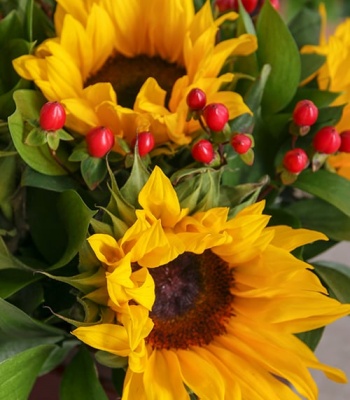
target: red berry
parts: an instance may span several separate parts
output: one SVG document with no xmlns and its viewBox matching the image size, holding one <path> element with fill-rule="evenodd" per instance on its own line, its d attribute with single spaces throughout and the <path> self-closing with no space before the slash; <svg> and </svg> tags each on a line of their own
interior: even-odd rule
<svg viewBox="0 0 350 400">
<path fill-rule="evenodd" d="M 271 5 L 278 11 L 280 8 L 280 1 L 278 0 L 270 0 Z"/>
<path fill-rule="evenodd" d="M 154 148 L 155 142 L 154 137 L 152 133 L 148 131 L 144 131 L 139 133 L 138 133 L 137 137 L 138 149 L 139 154 L 141 157 L 146 155 L 147 154 Z"/>
<path fill-rule="evenodd" d="M 231 144 L 235 151 L 239 154 L 244 154 L 251 148 L 252 144 L 252 139 L 248 136 L 244 134 L 235 134 L 231 139 Z"/>
<path fill-rule="evenodd" d="M 110 129 L 103 126 L 97 126 L 99 127 L 92 128 L 87 134 L 85 138 L 87 143 L 88 153 L 93 157 L 102 158 L 111 150 L 113 146 L 115 141 L 113 132 Z"/>
<path fill-rule="evenodd" d="M 341 140 L 341 144 L 339 150 L 339 151 L 343 152 L 350 153 L 350 130 L 345 130 L 347 131 L 343 131 L 340 135 Z"/>
<path fill-rule="evenodd" d="M 256 9 L 258 2 L 258 0 L 242 0 L 242 4 L 247 12 L 250 13 L 251 13 Z M 234 9 L 237 10 L 239 9 L 239 5 L 238 0 L 234 0 Z"/>
<path fill-rule="evenodd" d="M 231 10 L 234 8 L 235 0 L 216 0 L 216 2 L 215 3 L 220 12 L 224 12 L 230 10 Z"/>
<path fill-rule="evenodd" d="M 39 124 L 42 129 L 48 131 L 55 131 L 62 128 L 64 126 L 66 119 L 66 113 L 64 108 L 61 103 L 56 101 L 52 102 L 48 102 L 43 105 L 40 111 Z"/>
<path fill-rule="evenodd" d="M 208 164 L 209 163 L 213 160 L 214 156 L 214 150 L 211 142 L 207 140 L 203 139 L 202 139 L 197 142 L 197 144 L 196 142 L 192 148 L 192 155 L 193 157 L 196 161 Z"/>
<path fill-rule="evenodd" d="M 289 151 L 284 155 L 283 162 L 284 167 L 290 172 L 293 173 L 297 174 L 301 172 L 301 171 L 305 169 L 308 163 L 308 157 L 306 153 L 303 149 L 299 148 L 296 148 Z"/>
<path fill-rule="evenodd" d="M 190 109 L 194 111 L 202 110 L 205 107 L 206 103 L 206 96 L 205 92 L 198 88 L 194 88 L 188 93 L 187 98 L 187 104 Z"/>
<path fill-rule="evenodd" d="M 296 125 L 301 126 L 309 126 L 313 125 L 316 121 L 318 117 L 318 109 L 312 101 L 308 100 L 300 100 L 296 105 L 293 112 L 293 120 Z"/>
<path fill-rule="evenodd" d="M 205 120 L 207 125 L 211 130 L 216 131 L 221 131 L 225 126 L 229 119 L 229 114 L 228 110 L 224 104 L 218 103 L 210 103 L 204 108 L 203 112 L 203 116 Z"/>
<path fill-rule="evenodd" d="M 326 126 L 320 130 L 316 133 L 313 139 L 313 143 L 314 149 L 318 152 L 327 154 L 331 154 L 336 152 L 340 148 L 341 142 L 341 138 L 339 134 L 335 128 L 331 126 Z"/>
</svg>

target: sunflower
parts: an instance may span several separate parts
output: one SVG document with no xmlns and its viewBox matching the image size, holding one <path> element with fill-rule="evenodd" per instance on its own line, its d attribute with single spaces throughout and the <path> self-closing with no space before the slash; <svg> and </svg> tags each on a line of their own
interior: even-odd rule
<svg viewBox="0 0 350 400">
<path fill-rule="evenodd" d="M 303 229 L 294 230 L 286 226 L 266 227 L 270 217 L 263 214 L 264 203 L 260 202 L 247 207 L 230 220 L 227 208 L 219 207 L 197 212 L 191 215 L 181 205 L 170 181 L 156 166 L 138 197 L 140 208 L 136 212 L 136 220 L 119 240 L 107 234 L 94 234 L 89 239 L 90 245 L 105 269 L 110 308 L 116 313 L 116 323 L 105 323 L 77 328 L 72 332 L 80 340 L 97 349 L 128 358 L 128 367 L 124 384 L 123 399 L 189 399 L 189 392 L 193 392 L 201 399 L 289 400 L 299 398 L 291 386 L 307 399 L 317 399 L 317 388 L 307 368 L 322 369 L 329 378 L 344 383 L 346 379 L 341 371 L 320 363 L 309 348 L 293 334 L 323 326 L 350 312 L 350 308 L 329 297 L 309 264 L 294 257 L 290 252 L 301 245 L 325 238 L 323 234 Z"/>
<path fill-rule="evenodd" d="M 250 111 L 238 94 L 231 91 L 218 91 L 222 86 L 232 83 L 234 77 L 232 73 L 219 74 L 229 57 L 250 54 L 257 49 L 256 36 L 246 34 L 217 43 L 218 28 L 225 20 L 234 20 L 239 15 L 232 12 L 214 20 L 209 0 L 204 5 L 196 14 L 192 0 L 175 0 L 171 1 L 155 0 L 143 1 L 79 0 L 73 1 L 59 0 L 54 18 L 57 37 L 47 40 L 37 47 L 34 55 L 26 55 L 14 60 L 14 67 L 18 74 L 27 80 L 33 80 L 48 100 L 58 100 L 64 104 L 68 113 L 67 126 L 83 135 L 92 127 L 102 125 L 111 128 L 116 136 L 124 138 L 130 143 L 138 132 L 150 129 L 155 134 L 156 143 L 163 143 L 170 140 L 177 144 L 185 144 L 191 140 L 191 133 L 199 127 L 198 122 L 186 122 L 187 109 L 186 97 L 191 88 L 198 87 L 205 91 L 209 102 L 222 102 L 228 107 L 230 119 Z"/>
</svg>

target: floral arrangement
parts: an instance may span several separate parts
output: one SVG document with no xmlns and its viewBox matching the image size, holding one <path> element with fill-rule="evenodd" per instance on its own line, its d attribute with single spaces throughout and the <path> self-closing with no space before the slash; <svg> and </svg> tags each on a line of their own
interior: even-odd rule
<svg viewBox="0 0 350 400">
<path fill-rule="evenodd" d="M 314 351 L 327 324 L 350 313 L 350 271 L 342 264 L 309 261 L 339 242 L 350 239 L 350 20 L 344 21 L 327 37 L 325 5 L 307 4 L 287 23 L 281 14 L 279 1 L 234 0 L 127 0 L 57 0 L 0 2 L 0 172 L 0 399 L 29 399 L 36 381 L 61 366 L 60 399 L 108 399 L 101 377 L 101 366 L 114 385 L 110 399 L 228 399 L 241 400 L 317 399 L 318 391 L 309 369 L 319 369 L 335 382 L 346 383 L 345 373 L 316 359 Z"/>
</svg>

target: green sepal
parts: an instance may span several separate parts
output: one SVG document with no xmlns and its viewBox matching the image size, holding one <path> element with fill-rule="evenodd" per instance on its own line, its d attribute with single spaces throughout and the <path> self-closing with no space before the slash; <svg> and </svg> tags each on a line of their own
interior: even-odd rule
<svg viewBox="0 0 350 400">
<path fill-rule="evenodd" d="M 222 174 L 222 170 L 216 170 L 209 167 L 203 168 L 184 170 L 182 171 L 181 175 L 176 173 L 170 178 L 172 182 L 176 181 L 175 189 L 182 207 L 189 209 L 190 213 L 205 211 L 211 208 L 219 206 L 220 190 L 220 183 Z"/>
<path fill-rule="evenodd" d="M 311 164 L 313 173 L 319 170 L 324 164 L 329 156 L 328 154 L 321 153 L 315 152 L 312 157 Z"/>
<path fill-rule="evenodd" d="M 128 179 L 124 185 L 120 190 L 121 194 L 128 203 L 136 208 L 139 208 L 138 197 L 141 190 L 145 184 L 148 180 L 150 175 L 146 168 L 144 163 L 138 153 L 138 148 L 136 143 L 135 147 L 133 163 L 130 175 Z"/>
<path fill-rule="evenodd" d="M 48 140 L 46 132 L 42 131 L 42 130 L 37 128 L 33 128 L 27 135 L 25 140 L 25 144 L 31 146 L 41 146 L 45 144 Z"/>
<path fill-rule="evenodd" d="M 252 148 L 251 148 L 245 153 L 240 155 L 241 160 L 247 165 L 249 166 L 253 165 L 254 161 L 254 152 Z"/>
<path fill-rule="evenodd" d="M 74 276 L 59 276 L 53 275 L 43 271 L 37 271 L 40 273 L 52 279 L 57 281 L 66 283 L 73 287 L 77 289 L 82 293 L 86 294 L 102 286 L 106 286 L 106 281 L 105 270 L 100 266 L 98 269 L 87 271 Z"/>
<path fill-rule="evenodd" d="M 112 170 L 111 170 L 107 162 L 107 168 L 109 173 L 111 184 L 110 188 L 111 196 L 108 204 L 106 208 L 108 211 L 130 226 L 135 222 L 136 218 L 135 211 L 135 207 L 128 203 L 121 193 Z"/>
<path fill-rule="evenodd" d="M 117 355 L 109 353 L 108 352 L 99 350 L 95 353 L 95 357 L 98 362 L 103 365 L 110 368 L 126 368 L 128 363 L 128 358 L 126 357 L 117 356 Z"/>
<path fill-rule="evenodd" d="M 47 138 L 48 146 L 54 151 L 56 151 L 58 149 L 60 141 L 60 139 L 57 134 L 56 132 L 47 132 Z"/>
<path fill-rule="evenodd" d="M 89 156 L 88 149 L 87 151 L 87 146 L 85 140 L 82 141 L 82 142 L 75 146 L 70 156 L 69 157 L 69 161 L 76 162 L 80 162 L 88 158 Z"/>
<path fill-rule="evenodd" d="M 283 184 L 286 185 L 290 185 L 294 183 L 298 178 L 298 174 L 290 172 L 284 169 L 283 169 L 280 175 L 280 178 Z"/>
<path fill-rule="evenodd" d="M 121 238 L 127 230 L 129 227 L 125 222 L 113 214 L 107 209 L 101 207 L 109 217 L 112 225 L 111 228 L 112 228 L 112 232 L 110 234 L 117 239 Z M 98 227 L 103 228 L 103 226 L 95 223 L 95 220 L 92 224 L 93 227 L 98 228 Z"/>
<path fill-rule="evenodd" d="M 74 137 L 66 131 L 63 129 L 58 129 L 60 130 L 56 130 L 55 132 L 59 139 L 65 141 L 69 141 L 74 140 Z"/>
</svg>

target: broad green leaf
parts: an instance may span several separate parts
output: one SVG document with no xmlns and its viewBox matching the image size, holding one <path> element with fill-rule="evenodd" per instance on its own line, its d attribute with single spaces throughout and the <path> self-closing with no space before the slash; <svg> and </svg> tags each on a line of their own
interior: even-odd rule
<svg viewBox="0 0 350 400">
<path fill-rule="evenodd" d="M 79 183 L 74 180 L 69 176 L 51 176 L 42 174 L 36 171 L 29 167 L 26 167 L 23 172 L 21 178 L 21 186 L 27 186 L 34 187 L 48 190 L 56 192 L 62 192 L 71 189 L 78 190 L 80 187 Z"/>
<path fill-rule="evenodd" d="M 350 217 L 346 215 L 338 209 L 325 201 L 318 198 L 308 199 L 294 202 L 290 206 L 286 207 L 286 210 L 291 213 L 300 220 L 303 227 L 314 230 L 323 232 L 325 234 L 330 238 L 337 241 L 341 241 L 345 240 L 350 241 Z"/>
<path fill-rule="evenodd" d="M 61 330 L 33 319 L 21 310 L 4 300 L 0 298 L 0 361 L 4 360 L 27 349 L 44 344 L 53 344 L 62 340 L 67 334 Z"/>
<path fill-rule="evenodd" d="M 321 279 L 327 287 L 331 296 L 336 298 L 342 303 L 350 303 L 350 266 L 346 266 L 342 264 L 331 262 L 322 261 L 318 261 L 313 264 L 315 268 L 317 274 Z"/>
<path fill-rule="evenodd" d="M 264 113 L 275 113 L 283 109 L 292 99 L 296 91 L 300 81 L 301 65 L 299 52 L 296 44 L 287 27 L 278 12 L 272 6 L 269 1 L 265 1 L 258 18 L 257 27 L 258 47 L 257 54 L 260 67 L 268 63 L 271 67 L 272 72 L 270 75 L 265 88 L 262 104 Z"/>
<path fill-rule="evenodd" d="M 40 345 L 36 347 L 28 349 L 0 363 L 0 374 L 1 378 L 0 387 L 0 400 L 7 400 L 11 399 L 22 400 L 27 400 L 37 377 L 45 361 L 53 350 L 55 346 L 49 345 Z"/>
<path fill-rule="evenodd" d="M 25 270 L 29 272 L 29 273 L 33 273 L 33 270 L 29 267 L 23 263 L 11 254 L 6 245 L 3 239 L 0 236 L 0 270 L 7 269 L 12 269 Z"/>
<path fill-rule="evenodd" d="M 63 266 L 73 259 L 79 251 L 82 244 L 86 239 L 89 224 L 92 217 L 95 213 L 88 208 L 80 197 L 75 191 L 71 190 L 60 193 L 33 188 L 29 188 L 27 194 L 27 212 L 32 238 L 39 251 L 52 266 L 50 269 L 55 269 Z"/>
<path fill-rule="evenodd" d="M 68 172 L 58 164 L 50 152 L 47 145 L 36 147 L 28 146 L 25 142 L 25 138 L 32 128 L 29 122 L 38 120 L 40 109 L 45 101 L 39 92 L 28 90 L 17 90 L 13 95 L 16 105 L 16 110 L 8 119 L 10 133 L 17 151 L 24 161 L 33 169 L 41 173 L 49 175 L 64 175 Z M 66 167 L 73 170 L 76 167 L 67 161 L 68 155 L 60 148 L 56 155 Z"/>
<path fill-rule="evenodd" d="M 289 28 L 299 48 L 303 47 L 303 46 L 308 44 L 315 45 L 319 45 L 319 41 L 321 29 L 321 18 L 318 12 L 305 7 L 303 7 L 300 12 L 296 14 L 289 24 Z"/>
<path fill-rule="evenodd" d="M 16 157 L 4 157 L 0 159 L 0 208 L 5 217 L 10 221 L 13 215 L 13 195 L 17 184 L 16 180 L 17 166 L 17 162 Z"/>
<path fill-rule="evenodd" d="M 303 341 L 310 349 L 314 351 L 322 337 L 324 331 L 324 327 L 309 331 L 300 333 L 296 335 L 299 339 Z"/>
<path fill-rule="evenodd" d="M 288 108 L 291 114 L 297 102 L 301 100 L 308 99 L 314 102 L 318 108 L 323 108 L 329 106 L 339 95 L 339 93 L 324 91 L 315 88 L 303 87 L 299 87 L 293 100 L 289 105 Z"/>
<path fill-rule="evenodd" d="M 68 264 L 78 252 L 83 243 L 86 239 L 90 221 L 96 212 L 89 209 L 85 204 L 77 193 L 71 190 L 61 194 L 58 203 L 57 211 L 61 219 L 67 235 L 67 246 L 63 255 L 50 269 L 56 269 Z"/>
<path fill-rule="evenodd" d="M 85 346 L 81 345 L 79 351 L 67 367 L 63 375 L 60 391 L 60 400 L 73 400 L 80 399 L 103 400 L 109 400 L 103 389 L 98 379 L 97 372 L 92 356 Z"/>
<path fill-rule="evenodd" d="M 335 207 L 348 216 L 350 216 L 350 203 L 349 199 L 350 191 L 350 181 L 334 173 L 325 170 L 321 170 L 314 172 L 307 170 L 300 174 L 293 186 L 322 199 Z"/>
<path fill-rule="evenodd" d="M 40 376 L 44 375 L 52 370 L 63 362 L 74 347 L 76 347 L 80 342 L 74 339 L 69 339 L 62 342 L 64 343 L 55 346 L 53 350 L 42 366 L 40 372 Z"/>
<path fill-rule="evenodd" d="M 81 161 L 80 167 L 82 176 L 89 189 L 93 190 L 103 181 L 107 174 L 106 160 L 104 158 L 88 157 Z"/>
<path fill-rule="evenodd" d="M 0 269 L 0 297 L 5 299 L 17 292 L 28 285 L 40 279 L 40 276 L 32 274 L 34 272 L 29 272 L 18 270 L 12 269 L 4 270 Z"/>
<path fill-rule="evenodd" d="M 318 54 L 302 54 L 300 55 L 301 59 L 301 76 L 300 80 L 301 82 L 310 77 L 325 63 L 326 59 L 326 57 Z"/>
</svg>

